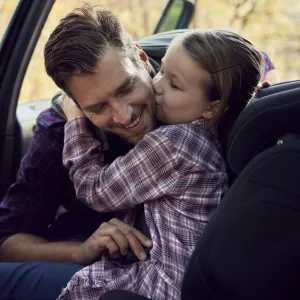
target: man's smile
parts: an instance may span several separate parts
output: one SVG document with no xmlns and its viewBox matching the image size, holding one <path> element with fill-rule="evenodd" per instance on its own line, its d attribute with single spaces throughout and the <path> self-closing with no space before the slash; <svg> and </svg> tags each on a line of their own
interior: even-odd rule
<svg viewBox="0 0 300 300">
<path fill-rule="evenodd" d="M 132 123 L 124 127 L 127 129 L 130 129 L 135 127 L 139 124 L 141 117 L 142 114 L 144 109 L 143 108 L 140 112 L 140 113 L 135 119 Z"/>
</svg>

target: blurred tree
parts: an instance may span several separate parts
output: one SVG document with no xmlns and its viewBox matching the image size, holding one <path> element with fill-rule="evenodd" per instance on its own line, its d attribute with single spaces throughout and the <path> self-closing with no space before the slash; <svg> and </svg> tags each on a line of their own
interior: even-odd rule
<svg viewBox="0 0 300 300">
<path fill-rule="evenodd" d="M 234 11 L 231 18 L 230 19 L 229 23 L 230 27 L 234 26 L 235 22 L 239 21 L 241 25 L 241 29 L 245 28 L 252 14 L 255 13 L 257 5 L 257 1 L 255 0 L 244 0 L 237 2 L 234 6 Z"/>
<path fill-rule="evenodd" d="M 0 0 L 0 42 L 5 31 L 7 26 L 10 20 L 14 10 L 17 4 L 18 0 L 9 0 L 11 1 L 4 0 Z"/>
<path fill-rule="evenodd" d="M 209 3 L 202 0 L 198 0 L 197 5 L 197 9 L 192 28 L 223 28 L 231 30 L 241 34 L 254 43 L 257 48 L 267 53 L 280 73 L 281 81 L 300 79 L 300 70 L 299 66 L 300 62 L 299 50 L 300 42 L 300 22 L 299 18 L 300 12 L 300 0 L 210 0 Z"/>
<path fill-rule="evenodd" d="M 223 28 L 238 32 L 253 42 L 257 48 L 266 52 L 271 58 L 279 72 L 283 81 L 300 79 L 300 0 L 197 0 L 197 8 L 191 28 Z M 58 89 L 44 71 L 44 63 L 43 52 L 44 46 L 50 34 L 64 16 L 74 8 L 82 5 L 86 0 L 57 0 L 51 12 L 43 30 L 35 50 L 26 75 L 19 100 L 21 102 L 50 98 Z M 88 0 L 90 4 L 100 4 L 112 10 L 119 18 L 121 22 L 134 39 L 138 39 L 152 33 L 168 0 Z M 0 0 L 0 40 L 4 32 L 18 0 Z M 180 4 L 175 1 L 174 9 Z"/>
</svg>

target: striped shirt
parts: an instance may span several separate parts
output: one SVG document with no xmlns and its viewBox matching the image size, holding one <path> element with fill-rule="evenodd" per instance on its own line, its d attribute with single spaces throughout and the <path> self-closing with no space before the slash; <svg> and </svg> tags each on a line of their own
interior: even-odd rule
<svg viewBox="0 0 300 300">
<path fill-rule="evenodd" d="M 104 164 L 99 141 L 90 133 L 86 118 L 78 117 L 68 122 L 65 128 L 65 142 L 63 156 L 64 165 L 69 169 L 70 177 L 74 184 L 78 198 L 91 208 L 100 212 L 115 211 L 126 208 L 128 212 L 123 220 L 132 226 L 135 219 L 135 206 L 144 202 L 145 218 L 150 231 L 153 244 L 149 259 L 144 262 L 137 262 L 130 265 L 123 265 L 119 262 L 109 260 L 103 256 L 100 260 L 76 273 L 58 299 L 98 299 L 105 292 L 116 289 L 131 291 L 155 300 L 168 299 L 180 299 L 183 276 L 190 257 L 201 234 L 227 188 L 227 176 L 225 163 L 220 152 L 220 147 L 215 132 L 208 128 L 208 122 L 202 118 L 191 123 L 177 125 L 163 126 L 149 133 L 126 155 L 118 158 L 111 164 Z"/>
</svg>

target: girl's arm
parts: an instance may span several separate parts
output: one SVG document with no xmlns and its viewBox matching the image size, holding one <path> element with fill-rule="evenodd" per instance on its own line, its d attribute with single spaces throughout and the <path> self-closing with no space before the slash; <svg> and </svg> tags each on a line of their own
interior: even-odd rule
<svg viewBox="0 0 300 300">
<path fill-rule="evenodd" d="M 178 152 L 169 139 L 163 133 L 152 132 L 146 135 L 127 155 L 118 158 L 112 163 L 108 165 L 104 165 L 100 142 L 94 138 L 88 127 L 87 119 L 83 117 L 77 117 L 68 122 L 65 127 L 65 142 L 63 154 L 63 163 L 69 170 L 70 179 L 74 182 L 77 197 L 94 210 L 102 212 L 118 210 L 133 207 L 140 203 L 160 198 L 161 196 L 172 193 L 172 188 L 180 176 L 176 170 L 177 161 L 176 156 Z"/>
</svg>

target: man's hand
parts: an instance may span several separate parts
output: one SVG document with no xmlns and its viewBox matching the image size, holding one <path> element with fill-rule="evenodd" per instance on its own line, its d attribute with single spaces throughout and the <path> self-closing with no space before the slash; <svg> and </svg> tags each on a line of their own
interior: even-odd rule
<svg viewBox="0 0 300 300">
<path fill-rule="evenodd" d="M 65 93 L 64 92 L 58 101 L 58 103 L 65 114 L 68 120 L 70 120 L 75 117 L 82 116 L 80 117 L 85 116 L 84 114 L 76 104 L 73 99 L 72 99 Z"/>
<path fill-rule="evenodd" d="M 272 86 L 270 85 L 272 84 L 268 81 L 264 81 L 261 83 L 261 87 L 262 89 L 265 88 Z"/>
<path fill-rule="evenodd" d="M 133 227 L 117 219 L 113 219 L 108 222 L 103 223 L 83 244 L 79 245 L 74 254 L 74 262 L 81 264 L 90 264 L 98 260 L 106 250 L 112 259 L 116 259 L 121 255 L 125 256 L 130 248 L 138 258 L 142 261 L 146 260 L 147 257 L 143 247 L 152 247 L 152 241 L 139 231 Z"/>
</svg>

